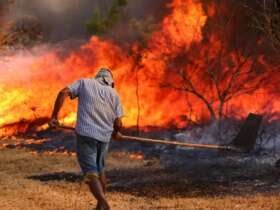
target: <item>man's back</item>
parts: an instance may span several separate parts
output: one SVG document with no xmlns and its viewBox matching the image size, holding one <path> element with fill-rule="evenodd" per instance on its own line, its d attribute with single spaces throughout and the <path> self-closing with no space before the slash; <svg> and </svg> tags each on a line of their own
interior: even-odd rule
<svg viewBox="0 0 280 210">
<path fill-rule="evenodd" d="M 82 79 L 77 81 L 68 87 L 70 90 L 73 99 L 78 97 L 78 112 L 76 128 L 76 132 L 81 135 L 91 137 L 103 142 L 109 142 L 110 140 L 113 129 L 113 123 L 116 118 L 122 117 L 123 112 L 119 97 L 116 91 L 112 87 L 100 84 L 96 79 Z"/>
</svg>

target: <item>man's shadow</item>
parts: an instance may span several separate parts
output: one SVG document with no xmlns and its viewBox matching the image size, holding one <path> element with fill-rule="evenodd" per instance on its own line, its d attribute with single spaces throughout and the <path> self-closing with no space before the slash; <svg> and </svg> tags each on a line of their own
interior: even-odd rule
<svg viewBox="0 0 280 210">
<path fill-rule="evenodd" d="M 220 170 L 215 167 L 207 167 L 207 173 L 203 174 L 199 170 L 190 171 L 166 168 L 138 167 L 133 169 L 128 168 L 116 169 L 109 170 L 106 174 L 109 180 L 108 191 L 117 193 L 120 192 L 142 197 L 167 198 L 171 196 L 182 197 L 206 197 L 243 195 L 262 192 L 272 190 L 271 186 L 279 182 L 279 174 L 275 171 L 269 171 L 258 174 L 247 174 L 243 171 L 244 174 L 232 175 L 237 168 L 228 169 L 219 173 L 216 172 Z M 83 183 L 83 178 L 80 173 L 72 172 L 55 172 L 45 174 L 35 175 L 27 177 L 28 179 L 37 180 L 43 182 L 47 182 L 58 181 L 72 183 Z M 225 176 L 226 172 L 230 176 Z"/>
<path fill-rule="evenodd" d="M 83 179 L 82 175 L 78 173 L 70 172 L 55 172 L 53 173 L 49 173 L 37 175 L 29 176 L 28 175 L 27 179 L 37 180 L 43 182 L 60 181 L 64 181 L 73 183 L 77 182 L 81 182 Z"/>
</svg>

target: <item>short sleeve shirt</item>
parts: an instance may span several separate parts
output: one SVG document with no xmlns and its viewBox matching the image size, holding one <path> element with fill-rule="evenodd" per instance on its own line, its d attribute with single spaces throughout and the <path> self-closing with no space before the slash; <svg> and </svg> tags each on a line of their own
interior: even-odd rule
<svg viewBox="0 0 280 210">
<path fill-rule="evenodd" d="M 70 90 L 71 94 L 71 99 L 78 98 L 78 108 L 76 128 L 75 129 L 78 134 L 96 139 L 103 142 L 109 142 L 113 131 L 113 126 L 115 119 L 123 116 L 123 108 L 119 96 L 116 91 L 112 87 L 100 84 L 97 80 L 93 79 L 81 79 L 68 86 Z"/>
</svg>

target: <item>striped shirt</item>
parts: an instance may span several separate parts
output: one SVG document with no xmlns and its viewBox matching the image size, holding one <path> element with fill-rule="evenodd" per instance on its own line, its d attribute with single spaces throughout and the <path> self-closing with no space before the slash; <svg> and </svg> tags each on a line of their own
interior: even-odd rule
<svg viewBox="0 0 280 210">
<path fill-rule="evenodd" d="M 75 129 L 78 134 L 96 139 L 102 142 L 109 142 L 113 131 L 113 126 L 115 119 L 123 116 L 123 109 L 121 104 L 120 99 L 116 91 L 111 87 L 100 83 L 95 79 L 81 79 L 68 86 L 70 90 L 71 94 L 71 99 L 78 97 L 78 109 L 76 127 Z"/>
</svg>

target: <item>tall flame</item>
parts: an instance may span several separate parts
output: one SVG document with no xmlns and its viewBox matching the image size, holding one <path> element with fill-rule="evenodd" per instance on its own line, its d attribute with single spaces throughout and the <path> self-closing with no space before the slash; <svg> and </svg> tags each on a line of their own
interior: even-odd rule
<svg viewBox="0 0 280 210">
<path fill-rule="evenodd" d="M 176 66 L 169 65 L 167 60 L 176 59 L 181 51 L 187 52 L 196 42 L 201 52 L 194 56 L 198 57 L 194 65 L 207 68 L 207 64 L 203 59 L 204 50 L 209 49 L 212 57 L 216 57 L 221 44 L 217 37 L 212 36 L 211 46 L 203 46 L 203 29 L 208 18 L 215 14 L 215 7 L 211 4 L 206 13 L 201 2 L 194 0 L 174 0 L 168 5 L 172 11 L 163 19 L 159 29 L 152 33 L 146 48 L 137 48 L 138 43 L 133 44 L 129 51 L 109 40 L 105 40 L 95 36 L 78 49 L 67 54 L 57 47 L 39 46 L 29 52 L 19 52 L 12 56 L 2 56 L 0 62 L 0 127 L 24 121 L 30 122 L 50 116 L 56 95 L 59 90 L 78 79 L 86 77 L 93 77 L 98 68 L 106 66 L 113 70 L 117 88 L 120 94 L 125 110 L 124 125 L 129 126 L 135 126 L 140 113 L 140 126 L 160 126 L 175 125 L 179 127 L 187 124 L 186 117 L 193 121 L 209 118 L 205 105 L 201 103 L 201 99 L 172 89 L 162 87 L 162 83 L 168 76 L 175 85 L 178 81 L 169 69 L 176 69 Z M 228 102 L 226 108 L 233 114 L 235 109 L 240 111 L 238 117 L 244 117 L 249 111 L 260 112 L 265 111 L 264 106 L 269 100 L 271 105 L 269 111 L 280 112 L 279 100 L 270 101 L 272 96 L 264 89 L 253 94 L 240 96 Z M 73 124 L 75 120 L 76 106 L 75 102 L 66 101 L 60 117 L 64 124 Z M 206 79 L 200 77 L 202 72 L 197 72 L 195 83 L 207 83 Z M 183 71 L 191 71 L 187 64 L 183 67 Z M 6 135 L 7 129 L 1 129 L 0 135 Z M 229 55 L 232 63 L 237 58 L 233 55 Z M 193 108 L 189 107 L 187 103 L 191 103 Z M 249 62 L 245 68 L 253 64 Z M 140 59 L 136 60 L 136 54 Z M 208 90 L 211 94 L 214 90 Z M 11 133 L 16 132 L 12 128 Z M 136 86 L 138 79 L 139 87 Z M 138 98 L 136 93 L 138 90 Z M 262 98 L 260 101 L 260 93 Z"/>
</svg>

